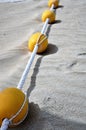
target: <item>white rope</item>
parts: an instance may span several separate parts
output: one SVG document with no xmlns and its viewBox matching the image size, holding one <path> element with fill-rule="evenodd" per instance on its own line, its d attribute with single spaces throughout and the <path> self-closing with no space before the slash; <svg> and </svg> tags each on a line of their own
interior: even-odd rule
<svg viewBox="0 0 86 130">
<path fill-rule="evenodd" d="M 33 61 L 37 52 L 38 48 L 38 46 L 47 38 L 45 37 L 43 40 L 38 43 L 37 41 L 37 44 L 35 46 L 31 56 L 29 60 L 23 73 L 21 78 L 17 87 L 18 89 L 22 89 L 23 86 L 25 82 L 26 78 L 28 74 Z M 26 102 L 26 98 L 27 99 L 25 94 L 25 99 L 21 107 L 17 113 L 11 118 L 9 119 L 5 118 L 2 123 L 1 130 L 7 130 L 9 125 L 12 124 L 12 120 L 18 115 L 19 115 L 19 114 L 22 110 Z M 47 18 L 41 31 L 41 34 L 44 34 L 46 35 L 46 33 L 45 33 L 47 28 L 48 22 L 49 24 L 49 19 Z M 52 12 L 54 8 L 54 5 L 52 5 L 50 9 Z M 12 125 L 16 125 L 22 122 L 23 120 L 21 122 L 15 123 Z M 41 36 L 40 34 L 40 36 L 38 40 L 38 42 Z M 28 113 L 26 113 L 25 118 L 27 114 Z"/>
<path fill-rule="evenodd" d="M 7 130 L 10 123 L 10 121 L 6 118 L 5 118 L 2 123 L 1 130 Z"/>
<path fill-rule="evenodd" d="M 53 3 L 50 9 L 52 11 L 54 11 L 54 5 Z"/>
<path fill-rule="evenodd" d="M 18 89 L 22 89 L 25 82 L 27 76 L 30 70 L 30 68 L 34 59 L 38 49 L 38 46 L 48 37 L 44 37 L 39 43 L 39 41 L 42 35 L 41 33 L 40 35 L 35 46 L 31 56 L 30 59 L 29 59 L 25 69 L 23 73 L 21 78 L 17 87 Z"/>
<path fill-rule="evenodd" d="M 45 31 L 46 33 L 48 22 L 49 24 L 49 18 L 47 18 L 41 31 L 42 34 L 46 34 Z"/>
<path fill-rule="evenodd" d="M 17 88 L 22 89 L 23 86 L 26 78 L 28 74 L 32 63 L 34 59 L 36 53 L 38 49 L 38 44 L 36 44 L 31 56 L 28 62 L 26 67 L 20 80 Z"/>
</svg>

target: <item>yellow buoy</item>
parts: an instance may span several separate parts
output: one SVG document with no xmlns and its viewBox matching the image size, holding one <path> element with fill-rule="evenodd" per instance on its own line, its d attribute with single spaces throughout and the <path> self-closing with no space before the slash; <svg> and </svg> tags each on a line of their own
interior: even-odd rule
<svg viewBox="0 0 86 130">
<path fill-rule="evenodd" d="M 54 7 L 57 8 L 59 4 L 59 0 L 49 0 L 48 2 L 48 6 L 51 7 L 52 5 L 53 3 L 54 5 Z"/>
<path fill-rule="evenodd" d="M 37 53 L 41 53 L 45 51 L 47 48 L 48 44 L 48 40 L 45 35 L 40 33 L 41 32 L 36 32 L 38 33 L 34 33 L 30 38 L 28 42 L 28 49 L 32 52 L 37 42 L 37 40 L 39 44 Z M 39 43 L 42 42 L 41 44 Z M 39 40 L 38 41 L 38 39 L 39 39 Z"/>
<path fill-rule="evenodd" d="M 55 22 L 55 13 L 53 11 L 49 10 L 45 10 L 42 15 L 42 22 L 45 22 L 48 17 L 49 19 L 49 23 L 51 23 Z"/>
<path fill-rule="evenodd" d="M 11 118 L 19 111 L 21 107 L 24 102 L 25 98 L 25 94 L 20 90 L 16 88 L 8 88 L 4 89 L 4 90 L 0 92 L 0 125 L 1 125 L 3 120 L 6 118 L 10 119 Z M 28 101 L 26 98 L 26 101 L 24 105 L 24 106 L 21 111 L 12 121 L 12 125 L 16 124 L 14 125 L 18 124 L 23 121 L 27 114 L 28 110 Z"/>
</svg>

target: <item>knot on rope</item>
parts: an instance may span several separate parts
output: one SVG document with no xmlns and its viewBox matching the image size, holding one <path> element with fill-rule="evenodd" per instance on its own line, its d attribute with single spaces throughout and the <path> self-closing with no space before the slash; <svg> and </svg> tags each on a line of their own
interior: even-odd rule
<svg viewBox="0 0 86 130">
<path fill-rule="evenodd" d="M 28 42 L 28 49 L 32 52 L 33 51 L 36 44 L 38 45 L 38 48 L 37 53 L 41 53 L 45 51 L 47 48 L 48 44 L 48 40 L 46 36 L 47 35 L 45 35 L 40 32 L 36 32 L 38 33 L 34 33 L 30 38 Z"/>
<path fill-rule="evenodd" d="M 47 38 L 47 36 L 39 32 L 40 34 L 36 42 L 37 45 L 38 43 L 38 46 L 44 42 Z"/>
</svg>

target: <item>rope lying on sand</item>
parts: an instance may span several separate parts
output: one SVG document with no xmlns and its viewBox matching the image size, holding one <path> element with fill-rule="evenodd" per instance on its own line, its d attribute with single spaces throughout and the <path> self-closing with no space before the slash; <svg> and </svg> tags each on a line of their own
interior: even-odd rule
<svg viewBox="0 0 86 130">
<path fill-rule="evenodd" d="M 55 22 L 54 14 L 55 16 L 54 11 L 55 9 L 58 5 L 58 0 L 50 0 L 48 4 L 50 8 L 50 12 L 49 10 L 47 11 L 45 11 L 47 12 L 43 14 L 43 20 L 42 20 L 44 23 L 43 27 L 41 31 L 41 33 L 38 38 L 36 42 L 36 44 L 34 48 L 30 58 L 21 77 L 21 78 L 17 87 L 18 89 L 22 90 L 24 84 L 27 76 L 29 72 L 31 66 L 37 52 L 40 44 L 41 44 L 47 39 L 47 35 L 46 32 L 48 24 L 51 23 Z M 23 121 L 27 114 L 27 112 L 25 116 L 20 122 L 16 123 L 13 124 L 12 121 L 12 120 L 18 116 L 22 110 L 26 102 L 27 98 L 26 99 L 27 95 L 26 93 L 25 96 L 25 97 L 21 107 L 20 108 L 15 115 L 13 115 L 10 119 L 6 118 L 4 119 L 1 126 L 1 130 L 7 130 L 8 128 L 8 126 L 12 125 L 17 125 Z M 44 35 L 46 36 L 42 38 L 42 39 L 40 38 Z"/>
</svg>

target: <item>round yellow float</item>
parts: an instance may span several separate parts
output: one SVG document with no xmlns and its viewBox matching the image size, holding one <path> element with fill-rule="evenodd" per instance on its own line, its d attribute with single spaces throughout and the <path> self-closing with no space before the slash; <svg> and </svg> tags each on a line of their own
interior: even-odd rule
<svg viewBox="0 0 86 130">
<path fill-rule="evenodd" d="M 8 88 L 4 89 L 4 90 L 0 92 L 0 127 L 1 125 L 3 120 L 6 118 L 10 119 L 11 118 L 19 111 L 21 107 L 24 102 L 25 98 L 25 94 L 20 90 L 16 88 Z M 28 112 L 28 101 L 26 98 L 26 101 L 24 105 L 24 106 L 21 111 L 12 121 L 12 125 L 16 125 L 17 123 L 17 125 L 23 121 L 26 116 Z"/>
<path fill-rule="evenodd" d="M 48 6 L 51 7 L 52 5 L 53 3 L 54 5 L 54 7 L 57 8 L 59 4 L 59 0 L 49 0 L 48 2 Z"/>
<path fill-rule="evenodd" d="M 49 10 L 45 10 L 42 15 L 42 22 L 45 22 L 48 17 L 49 19 L 49 23 L 51 23 L 55 22 L 55 13 L 53 11 Z"/>
<path fill-rule="evenodd" d="M 36 32 L 38 33 L 34 33 L 30 38 L 28 42 L 28 49 L 32 52 L 37 42 L 37 40 L 39 44 L 37 53 L 41 53 L 45 51 L 47 48 L 48 44 L 48 40 L 45 35 L 40 33 L 41 32 Z M 42 42 L 41 44 L 39 43 Z M 38 39 L 39 39 L 39 40 L 38 41 Z"/>
</svg>

